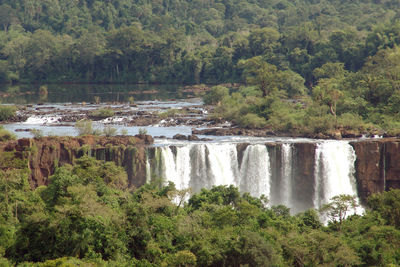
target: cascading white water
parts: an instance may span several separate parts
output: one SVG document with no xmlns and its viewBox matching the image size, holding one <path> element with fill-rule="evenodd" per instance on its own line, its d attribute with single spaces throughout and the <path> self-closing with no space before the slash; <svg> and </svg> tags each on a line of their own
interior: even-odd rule
<svg viewBox="0 0 400 267">
<path fill-rule="evenodd" d="M 215 185 L 231 185 L 229 184 L 237 185 L 238 169 L 238 163 L 236 145 L 232 144 L 207 144 L 206 146 L 208 150 L 208 156 L 210 172 L 212 176 Z"/>
<path fill-rule="evenodd" d="M 259 197 L 262 195 L 269 196 L 270 194 L 270 161 L 267 149 L 265 145 L 249 145 L 244 152 L 243 158 L 240 170 L 240 177 L 239 188 L 241 192 L 249 192 L 252 196 Z"/>
<path fill-rule="evenodd" d="M 164 177 L 168 181 L 174 182 L 177 189 L 184 189 L 189 187 L 190 177 L 190 155 L 189 157 L 190 146 L 183 146 L 181 147 L 176 147 L 176 157 L 173 153 L 170 147 L 162 147 L 161 157 L 162 163 L 162 168 Z"/>
<path fill-rule="evenodd" d="M 160 159 L 159 165 L 155 168 L 147 166 L 148 170 L 153 168 L 157 175 L 175 183 L 177 189 L 192 188 L 192 192 L 199 192 L 201 188 L 210 188 L 215 185 L 233 185 L 238 186 L 241 192 L 249 192 L 252 196 L 259 197 L 263 194 L 269 198 L 274 195 L 273 205 L 282 204 L 287 206 L 296 212 L 301 211 L 308 207 L 318 208 L 329 201 L 333 196 L 341 194 L 357 195 L 355 184 L 354 173 L 355 152 L 347 141 L 325 141 L 317 144 L 316 143 L 314 172 L 303 173 L 298 167 L 302 162 L 293 143 L 282 143 L 280 157 L 276 158 L 275 149 L 269 150 L 265 144 L 249 144 L 244 151 L 240 165 L 237 145 L 224 143 L 190 143 L 174 146 L 163 146 L 156 149 Z M 302 198 L 298 197 L 302 189 L 306 183 L 314 183 L 314 189 L 304 193 Z M 271 166 L 271 162 L 281 163 L 278 168 Z M 157 161 L 148 161 L 152 164 Z M 310 192 L 315 192 L 314 197 Z M 151 177 L 150 172 L 147 177 Z"/>
<path fill-rule="evenodd" d="M 283 204 L 289 207 L 292 205 L 292 167 L 292 145 L 287 143 L 286 144 L 282 144 L 282 149 L 281 160 L 282 164 L 281 173 L 281 180 L 282 178 L 281 188 L 280 193 L 281 191 L 281 204 Z"/>
<path fill-rule="evenodd" d="M 148 157 L 146 157 L 146 183 L 150 183 L 151 181 L 151 169 L 150 162 Z"/>
<path fill-rule="evenodd" d="M 314 207 L 318 209 L 324 204 L 330 202 L 331 198 L 337 195 L 344 194 L 355 196 L 357 196 L 357 192 L 354 175 L 355 170 L 354 165 L 356 158 L 355 152 L 352 146 L 347 141 L 326 141 L 321 143 L 317 144 L 315 160 L 315 184 Z"/>
</svg>

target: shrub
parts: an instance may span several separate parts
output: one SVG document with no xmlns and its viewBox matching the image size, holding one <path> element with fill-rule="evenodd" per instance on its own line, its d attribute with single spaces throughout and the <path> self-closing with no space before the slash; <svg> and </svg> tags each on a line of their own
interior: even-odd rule
<svg viewBox="0 0 400 267">
<path fill-rule="evenodd" d="M 43 96 L 47 96 L 48 94 L 48 87 L 45 85 L 43 85 L 39 87 L 39 95 Z"/>
<path fill-rule="evenodd" d="M 215 86 L 211 88 L 211 89 L 203 98 L 204 103 L 208 105 L 215 104 L 217 104 L 221 102 L 223 98 L 229 95 L 229 89 L 225 87 L 221 86 Z"/>
<path fill-rule="evenodd" d="M 265 127 L 267 123 L 265 119 L 266 118 L 264 118 L 252 113 L 249 113 L 245 115 L 240 117 L 238 121 L 239 125 L 243 127 L 250 128 L 261 128 Z"/>
<path fill-rule="evenodd" d="M 249 106 L 245 103 L 245 99 L 240 93 L 236 92 L 229 96 L 225 97 L 221 103 L 221 105 L 217 106 L 214 111 L 212 117 L 215 118 L 222 118 L 226 119 L 231 120 L 238 118 L 242 115 L 246 115 L 249 111 Z"/>
<path fill-rule="evenodd" d="M 321 116 L 309 117 L 306 121 L 305 119 L 307 128 L 313 133 L 325 133 L 329 130 L 334 128 L 335 122 L 334 118 L 331 114 L 327 114 L 323 116 Z"/>
<path fill-rule="evenodd" d="M 16 140 L 16 136 L 14 134 L 7 130 L 2 127 L 4 126 L 0 126 L 0 141 Z"/>
<path fill-rule="evenodd" d="M 93 128 L 93 122 L 90 120 L 81 120 L 77 122 L 76 121 L 74 128 L 78 131 L 78 135 L 99 135 L 101 132 L 97 129 Z"/>
<path fill-rule="evenodd" d="M 98 96 L 94 96 L 94 101 L 96 104 L 100 104 L 100 97 Z"/>
<path fill-rule="evenodd" d="M 102 119 L 114 116 L 115 112 L 112 109 L 108 108 L 101 108 L 91 112 L 92 113 L 88 116 L 95 118 L 100 119 Z"/>
<path fill-rule="evenodd" d="M 30 131 L 31 133 L 34 137 L 35 138 L 42 138 L 44 135 L 42 130 L 34 129 L 33 129 Z"/>
<path fill-rule="evenodd" d="M 165 118 L 163 119 L 170 117 L 175 117 L 180 114 L 184 114 L 188 112 L 187 111 L 182 109 L 169 109 L 163 112 L 158 113 L 158 116 L 161 118 Z"/>
<path fill-rule="evenodd" d="M 4 121 L 9 119 L 14 116 L 17 110 L 18 109 L 14 106 L 6 105 L 1 105 L 0 108 L 0 121 Z"/>
<path fill-rule="evenodd" d="M 104 127 L 103 130 L 103 134 L 108 137 L 115 136 L 117 133 L 117 129 L 108 125 Z"/>
<path fill-rule="evenodd" d="M 365 125 L 363 121 L 362 117 L 357 114 L 349 113 L 343 113 L 338 119 L 338 126 L 347 129 L 354 129 L 361 130 L 361 131 L 365 129 Z"/>
<path fill-rule="evenodd" d="M 142 135 L 147 135 L 147 129 L 143 128 L 139 128 L 139 134 Z"/>
</svg>

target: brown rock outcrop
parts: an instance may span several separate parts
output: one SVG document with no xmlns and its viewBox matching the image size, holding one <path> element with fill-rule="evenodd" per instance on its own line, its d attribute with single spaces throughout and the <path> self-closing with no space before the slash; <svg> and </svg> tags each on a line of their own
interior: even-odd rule
<svg viewBox="0 0 400 267">
<path fill-rule="evenodd" d="M 72 164 L 74 160 L 86 154 L 94 157 L 99 160 L 114 161 L 117 165 L 122 166 L 127 170 L 129 185 L 137 187 L 145 183 L 146 175 L 146 155 L 145 146 L 153 142 L 152 136 L 143 135 L 139 135 L 134 137 L 130 136 L 104 137 L 97 136 L 73 137 L 48 137 L 33 139 L 20 139 L 17 141 L 6 142 L 0 143 L 0 152 L 5 151 L 13 153 L 15 158 L 26 160 L 28 167 L 31 171 L 29 181 L 32 188 L 48 184 L 49 178 L 54 172 L 57 167 L 67 164 Z"/>
<path fill-rule="evenodd" d="M 359 196 L 365 203 L 365 201 L 369 195 L 387 190 L 391 188 L 400 188 L 400 139 L 381 139 L 377 140 L 369 140 L 353 142 L 351 144 L 354 148 L 357 158 L 355 165 L 355 172 Z"/>
</svg>

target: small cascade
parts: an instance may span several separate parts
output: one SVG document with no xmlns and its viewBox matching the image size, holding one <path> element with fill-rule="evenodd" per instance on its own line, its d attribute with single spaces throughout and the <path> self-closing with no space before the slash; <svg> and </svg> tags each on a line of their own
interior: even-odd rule
<svg viewBox="0 0 400 267">
<path fill-rule="evenodd" d="M 240 170 L 240 175 L 239 190 L 242 192 L 249 192 L 252 196 L 259 197 L 262 195 L 269 196 L 270 194 L 270 161 L 268 151 L 265 145 L 249 145 L 244 152 L 243 158 Z"/>
<path fill-rule="evenodd" d="M 151 181 L 151 170 L 150 161 L 147 155 L 146 160 L 146 183 L 150 183 Z"/>
<path fill-rule="evenodd" d="M 281 183 L 280 190 L 281 200 L 281 204 L 285 205 L 289 207 L 291 206 L 292 202 L 292 167 L 293 158 L 292 151 L 292 145 L 288 143 L 284 144 L 282 144 L 281 161 L 282 162 L 281 167 Z"/>
<path fill-rule="evenodd" d="M 357 196 L 357 192 L 354 175 L 355 170 L 354 165 L 356 158 L 355 152 L 352 146 L 347 141 L 327 141 L 322 143 L 317 144 L 315 160 L 315 171 L 314 169 L 315 179 L 314 207 L 318 209 L 324 204 L 329 202 L 332 197 L 342 194 Z"/>
</svg>

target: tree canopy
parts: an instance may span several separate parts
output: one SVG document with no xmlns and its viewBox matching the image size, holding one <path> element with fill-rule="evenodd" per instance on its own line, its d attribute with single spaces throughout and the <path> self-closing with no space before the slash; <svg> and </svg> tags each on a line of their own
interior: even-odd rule
<svg viewBox="0 0 400 267">
<path fill-rule="evenodd" d="M 2 166 L 9 166 L 0 170 L 0 265 L 5 266 L 53 266 L 57 265 L 138 266 L 297 266 L 311 265 L 378 266 L 399 264 L 400 229 L 398 220 L 400 191 L 394 190 L 370 196 L 365 214 L 361 215 L 344 214 L 354 205 L 354 197 L 345 195 L 337 196 L 320 211 L 330 215 L 331 220 L 328 225 L 321 224 L 317 211 L 311 209 L 292 216 L 289 209 L 281 205 L 271 207 L 265 197 L 255 198 L 246 193 L 242 194 L 234 186 L 219 186 L 203 190 L 191 196 L 185 204 L 177 205 L 176 196 L 184 197 L 188 191 L 177 191 L 173 183 L 162 185 L 157 180 L 134 190 L 125 187 L 127 176 L 124 170 L 111 162 L 98 161 L 87 156 L 78 159 L 73 166 L 67 165 L 58 168 L 50 180 L 50 184 L 31 190 L 27 182 L 29 173 L 24 162 L 10 157 L 9 151 L 0 156 Z"/>
<path fill-rule="evenodd" d="M 299 75 L 298 82 L 303 78 L 306 86 L 310 89 L 316 81 L 313 71 L 326 63 L 342 63 L 346 71 L 359 71 L 370 57 L 387 48 L 393 48 L 400 43 L 400 28 L 396 11 L 400 6 L 394 1 L 336 1 L 332 0 L 314 1 L 291 1 L 273 0 L 248 2 L 243 0 L 193 1 L 172 0 L 168 1 L 88 0 L 71 1 L 63 0 L 2 0 L 0 4 L 0 82 L 39 82 L 83 81 L 116 82 L 211 83 L 235 81 L 242 81 L 240 61 L 259 56 L 266 62 L 281 71 L 293 72 Z"/>
</svg>

